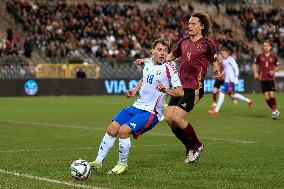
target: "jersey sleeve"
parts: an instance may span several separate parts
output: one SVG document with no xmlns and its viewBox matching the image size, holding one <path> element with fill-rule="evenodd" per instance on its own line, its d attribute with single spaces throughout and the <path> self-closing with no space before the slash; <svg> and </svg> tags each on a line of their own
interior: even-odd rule
<svg viewBox="0 0 284 189">
<path fill-rule="evenodd" d="M 210 41 L 209 40 L 208 47 L 208 59 L 211 64 L 212 64 L 212 63 L 217 61 L 217 50 L 214 44 Z"/>
<path fill-rule="evenodd" d="M 172 63 L 167 63 L 166 68 L 167 76 L 170 83 L 171 88 L 174 88 L 182 86 L 179 78 L 177 69 L 175 67 Z"/>
<path fill-rule="evenodd" d="M 182 54 L 181 44 L 183 40 L 180 40 L 177 45 L 172 52 L 172 53 L 175 58 L 179 58 Z"/>
</svg>

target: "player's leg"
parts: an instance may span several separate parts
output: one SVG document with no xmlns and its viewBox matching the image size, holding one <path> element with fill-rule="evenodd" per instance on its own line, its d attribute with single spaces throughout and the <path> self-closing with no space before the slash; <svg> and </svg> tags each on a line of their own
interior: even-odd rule
<svg viewBox="0 0 284 189">
<path fill-rule="evenodd" d="M 225 96 L 225 92 L 228 93 L 229 93 L 230 89 L 231 90 L 229 86 L 229 83 L 227 82 L 224 83 L 224 89 L 223 87 L 222 91 L 219 92 L 219 96 L 216 107 L 207 111 L 209 112 L 207 113 L 212 114 L 218 114 L 221 107 L 224 101 Z"/>
<path fill-rule="evenodd" d="M 114 121 L 108 126 L 107 131 L 104 136 L 101 142 L 96 159 L 96 160 L 89 163 L 92 168 L 98 171 L 102 168 L 102 166 L 103 162 L 109 151 L 113 146 L 119 131 L 120 126 L 118 122 Z"/>
<path fill-rule="evenodd" d="M 219 91 L 220 90 L 216 87 L 213 88 L 212 96 L 213 100 L 212 107 L 215 108 L 217 104 L 217 94 Z"/>
<path fill-rule="evenodd" d="M 271 104 L 269 91 L 266 91 L 263 93 L 267 104 L 272 111 L 272 104 Z"/>
<path fill-rule="evenodd" d="M 127 163 L 129 152 L 131 146 L 130 135 L 133 134 L 134 138 L 136 138 L 153 128 L 159 121 L 157 116 L 156 115 L 146 111 L 137 109 L 135 110 L 138 110 L 134 112 L 134 115 L 132 119 L 127 122 L 127 123 L 120 127 L 119 132 L 119 159 L 117 164 L 112 170 L 107 173 L 110 174 L 120 174 L 126 171 L 128 166 Z"/>
<path fill-rule="evenodd" d="M 89 163 L 91 167 L 97 170 L 99 170 L 102 166 L 103 162 L 109 151 L 113 146 L 115 142 L 116 138 L 119 133 L 120 126 L 122 125 L 132 118 L 131 113 L 130 115 L 131 109 L 131 107 L 128 107 L 119 112 L 114 118 L 111 124 L 108 126 L 107 131 L 102 140 L 98 151 L 98 154 L 95 161 Z"/>
<path fill-rule="evenodd" d="M 212 91 L 213 102 L 212 107 L 215 108 L 217 104 L 217 95 L 221 86 L 224 84 L 224 80 L 216 80 L 214 84 L 213 93 Z"/>
<path fill-rule="evenodd" d="M 119 159 L 117 164 L 113 169 L 108 172 L 108 174 L 120 174 L 126 172 L 128 167 L 127 163 L 129 151 L 131 146 L 131 143 L 130 136 L 132 132 L 131 128 L 126 124 L 122 126 L 121 126 L 119 130 Z"/>
<path fill-rule="evenodd" d="M 184 145 L 186 150 L 185 153 L 187 157 L 187 155 L 189 150 L 192 149 L 191 144 L 190 138 L 184 136 L 183 131 L 182 129 L 178 127 L 173 124 L 174 114 L 174 113 L 178 106 L 177 106 L 179 102 L 181 99 L 181 97 L 171 97 L 169 104 L 166 110 L 166 120 L 168 124 L 171 128 L 172 131 L 175 135 Z"/>
<path fill-rule="evenodd" d="M 248 105 L 250 109 L 253 104 L 253 100 L 245 97 L 245 96 L 242 95 L 238 93 L 235 93 L 235 84 L 232 82 L 228 82 L 228 93 L 232 99 L 234 99 L 246 102 Z"/>
<path fill-rule="evenodd" d="M 277 108 L 276 100 L 275 96 L 275 92 L 273 91 L 269 91 L 270 100 L 269 100 L 271 105 L 272 113 L 272 117 L 273 119 L 277 119 L 279 117 L 280 113 L 280 112 Z"/>
<path fill-rule="evenodd" d="M 216 113 L 218 113 L 219 112 L 222 105 L 224 101 L 225 97 L 225 94 L 222 90 L 220 93 L 219 91 L 219 96 L 217 104 L 215 109 L 215 113 L 214 111 L 213 114 Z M 212 112 L 207 112 L 210 113 L 212 114 Z"/>
<path fill-rule="evenodd" d="M 199 156 L 201 151 L 203 150 L 203 146 L 199 140 L 196 134 L 192 125 L 186 120 L 187 116 L 187 113 L 191 111 L 193 108 L 203 96 L 204 92 L 203 89 L 195 90 L 188 89 L 184 89 L 184 96 L 183 96 L 173 114 L 172 125 L 177 128 L 181 129 L 182 135 L 182 141 L 187 142 L 188 142 L 187 146 L 191 147 L 186 158 L 185 162 L 188 163 L 194 162 Z"/>
</svg>

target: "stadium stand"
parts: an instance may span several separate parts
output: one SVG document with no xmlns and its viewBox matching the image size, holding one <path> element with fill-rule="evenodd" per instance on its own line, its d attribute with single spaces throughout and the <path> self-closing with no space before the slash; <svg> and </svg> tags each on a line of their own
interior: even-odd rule
<svg viewBox="0 0 284 189">
<path fill-rule="evenodd" d="M 168 39 L 174 46 L 181 37 L 184 36 L 187 26 L 187 21 L 194 9 L 200 9 L 209 12 L 213 20 L 215 37 L 214 40 L 218 47 L 224 46 L 230 49 L 236 58 L 243 74 L 251 74 L 251 62 L 256 52 L 259 52 L 259 44 L 251 43 L 254 39 L 261 41 L 257 32 L 251 34 L 247 27 L 251 20 L 247 21 L 245 13 L 253 8 L 253 1 L 247 1 L 245 5 L 243 1 L 221 1 L 204 1 L 202 2 L 194 1 L 190 4 L 185 1 L 166 1 L 168 2 L 149 0 L 139 1 L 119 1 L 109 2 L 84 0 L 79 2 L 74 0 L 60 1 L 31 1 L 5 0 L 5 6 L 6 10 L 16 23 L 22 30 L 25 35 L 26 46 L 38 50 L 33 55 L 42 55 L 40 61 L 33 61 L 33 63 L 58 63 L 62 64 L 83 63 L 95 64 L 99 67 L 102 77 L 108 78 L 112 77 L 129 78 L 141 75 L 141 68 L 131 64 L 133 60 L 139 57 L 148 57 L 152 39 L 162 36 Z M 275 27 L 268 27 L 278 29 L 280 33 L 273 35 L 273 40 L 277 43 L 278 55 L 283 56 L 283 25 L 277 25 L 277 21 L 267 23 Z M 274 16 L 276 20 L 283 17 L 281 10 L 275 11 L 265 12 L 266 17 L 270 15 Z M 258 26 L 264 27 L 264 21 L 259 21 Z M 256 10 L 253 16 L 257 17 L 259 13 Z M 239 21 L 238 19 L 239 15 L 243 15 Z M 266 32 L 268 37 L 272 35 L 268 32 Z M 260 31 L 256 27 L 254 31 Z M 262 36 L 261 40 L 267 37 Z M 31 58 L 26 57 L 28 61 Z M 28 56 L 25 52 L 24 55 Z"/>
</svg>

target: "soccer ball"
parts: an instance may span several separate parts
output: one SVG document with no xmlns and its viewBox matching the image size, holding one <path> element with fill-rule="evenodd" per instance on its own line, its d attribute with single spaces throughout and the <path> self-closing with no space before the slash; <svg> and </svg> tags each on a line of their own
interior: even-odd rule
<svg viewBox="0 0 284 189">
<path fill-rule="evenodd" d="M 72 163 L 70 168 L 71 174 L 74 178 L 81 180 L 84 180 L 88 178 L 90 171 L 90 166 L 87 161 L 80 159 L 78 160 L 76 160 Z"/>
</svg>

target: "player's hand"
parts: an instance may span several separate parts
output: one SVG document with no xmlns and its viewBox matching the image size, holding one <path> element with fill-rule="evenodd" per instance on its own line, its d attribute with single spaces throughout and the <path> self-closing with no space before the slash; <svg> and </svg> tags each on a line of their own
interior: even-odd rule
<svg viewBox="0 0 284 189">
<path fill-rule="evenodd" d="M 161 92 L 166 93 L 166 89 L 164 85 L 158 80 L 157 79 L 156 88 L 156 89 L 160 91 Z"/>
<path fill-rule="evenodd" d="M 255 73 L 254 76 L 255 79 L 259 79 L 259 74 Z"/>
<path fill-rule="evenodd" d="M 144 64 L 145 60 L 146 59 L 136 59 L 133 63 L 137 65 L 141 65 Z"/>
<path fill-rule="evenodd" d="M 136 95 L 137 91 L 134 89 L 130 89 L 132 90 L 127 90 L 125 94 L 126 97 L 129 98 L 134 97 Z"/>
<path fill-rule="evenodd" d="M 269 73 L 268 73 L 270 77 L 273 77 L 274 75 L 274 71 L 269 71 Z"/>
<path fill-rule="evenodd" d="M 217 80 L 223 80 L 223 74 L 220 72 L 219 71 L 215 71 L 214 73 L 216 81 Z"/>
</svg>

